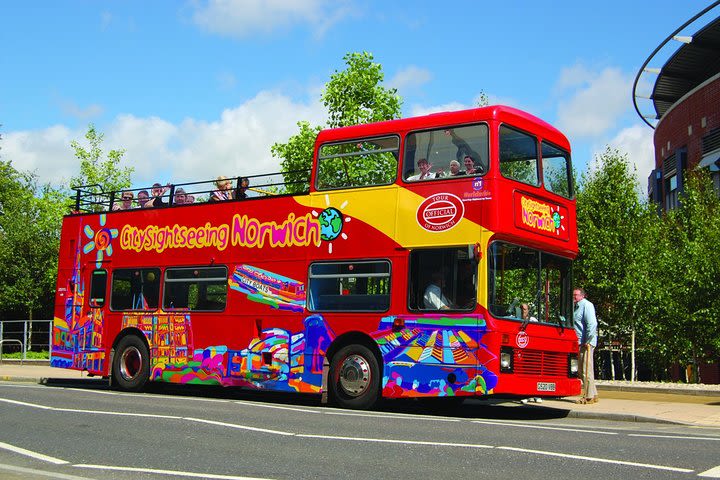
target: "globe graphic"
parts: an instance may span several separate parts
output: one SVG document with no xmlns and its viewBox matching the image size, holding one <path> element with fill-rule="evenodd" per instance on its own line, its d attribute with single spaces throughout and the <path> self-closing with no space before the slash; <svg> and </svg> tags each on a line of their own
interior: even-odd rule
<svg viewBox="0 0 720 480">
<path fill-rule="evenodd" d="M 319 216 L 319 220 L 321 228 L 321 239 L 325 241 L 331 241 L 337 238 L 342 231 L 342 215 L 337 209 L 330 207 L 321 212 Z"/>
<path fill-rule="evenodd" d="M 553 215 L 553 219 L 554 225 L 556 229 L 559 229 L 561 225 L 561 218 L 559 213 L 558 212 L 554 212 Z"/>
</svg>

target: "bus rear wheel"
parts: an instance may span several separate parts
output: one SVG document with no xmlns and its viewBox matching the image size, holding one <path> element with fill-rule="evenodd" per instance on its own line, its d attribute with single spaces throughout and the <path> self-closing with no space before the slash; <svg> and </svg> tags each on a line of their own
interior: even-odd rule
<svg viewBox="0 0 720 480">
<path fill-rule="evenodd" d="M 330 376 L 329 389 L 330 396 L 340 407 L 353 409 L 369 409 L 378 401 L 380 382 L 380 373 L 377 359 L 370 349 L 362 345 L 347 345 L 339 350 L 332 358 L 329 375 Z"/>
<path fill-rule="evenodd" d="M 122 390 L 136 392 L 141 390 L 149 379 L 149 354 L 147 346 L 143 340 L 135 335 L 128 335 L 120 340 L 115 350 L 112 368 L 113 384 Z"/>
</svg>

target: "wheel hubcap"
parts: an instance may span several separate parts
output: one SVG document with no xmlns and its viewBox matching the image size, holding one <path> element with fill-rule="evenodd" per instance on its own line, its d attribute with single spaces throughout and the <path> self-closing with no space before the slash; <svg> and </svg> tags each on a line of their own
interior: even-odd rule
<svg viewBox="0 0 720 480">
<path fill-rule="evenodd" d="M 371 382 L 371 378 L 370 367 L 367 360 L 360 355 L 354 354 L 346 358 L 342 363 L 340 370 L 339 381 L 340 385 L 345 392 L 351 396 L 356 397 L 362 395 L 367 389 Z"/>
<path fill-rule="evenodd" d="M 120 373 L 124 380 L 130 381 L 134 379 L 142 369 L 142 357 L 139 351 L 136 347 L 131 346 L 125 349 L 122 354 L 120 362 Z"/>
</svg>

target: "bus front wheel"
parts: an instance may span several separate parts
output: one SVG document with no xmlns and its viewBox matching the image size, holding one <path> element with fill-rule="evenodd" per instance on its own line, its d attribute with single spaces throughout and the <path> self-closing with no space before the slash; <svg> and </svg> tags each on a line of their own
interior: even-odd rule
<svg viewBox="0 0 720 480">
<path fill-rule="evenodd" d="M 333 357 L 329 374 L 330 378 L 329 387 L 331 397 L 340 407 L 355 409 L 369 409 L 375 404 L 379 396 L 380 378 L 379 368 L 377 359 L 370 349 L 362 345 L 347 345 L 339 350 Z"/>
<path fill-rule="evenodd" d="M 115 350 L 112 367 L 113 383 L 121 390 L 137 392 L 141 390 L 149 378 L 149 355 L 147 346 L 143 340 L 137 336 L 133 335 L 128 335 L 120 340 Z"/>
</svg>

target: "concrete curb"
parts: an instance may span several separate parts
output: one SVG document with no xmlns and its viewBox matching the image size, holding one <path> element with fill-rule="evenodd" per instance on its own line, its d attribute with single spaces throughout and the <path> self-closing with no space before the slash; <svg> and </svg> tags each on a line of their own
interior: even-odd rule
<svg viewBox="0 0 720 480">
<path fill-rule="evenodd" d="M 568 414 L 567 417 L 572 418 L 599 420 L 607 420 L 640 423 L 652 423 L 678 425 L 693 425 L 692 423 L 686 422 L 669 420 L 650 416 L 645 416 L 630 414 L 626 414 L 603 412 L 587 412 L 576 410 L 568 410 Z"/>
<path fill-rule="evenodd" d="M 600 391 L 614 391 L 636 393 L 654 393 L 665 394 L 684 395 L 701 396 L 720 397 L 720 390 L 703 389 L 672 387 L 658 387 L 640 386 L 618 385 L 599 385 L 598 383 L 597 388 Z"/>
</svg>

